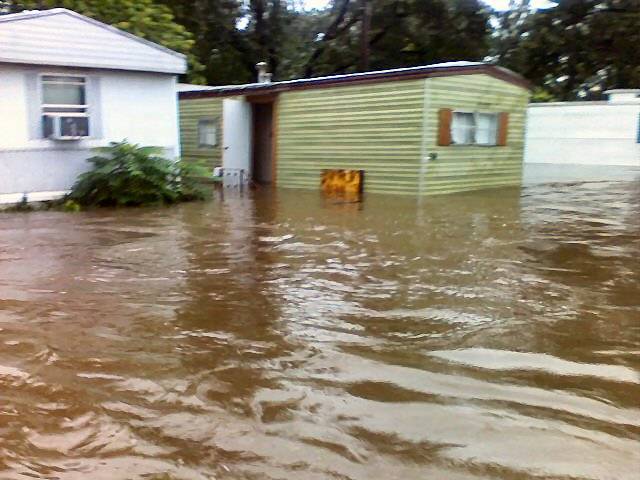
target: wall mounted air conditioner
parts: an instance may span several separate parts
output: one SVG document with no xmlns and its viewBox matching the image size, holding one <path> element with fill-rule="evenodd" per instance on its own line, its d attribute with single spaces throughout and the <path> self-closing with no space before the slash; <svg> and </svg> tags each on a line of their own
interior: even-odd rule
<svg viewBox="0 0 640 480">
<path fill-rule="evenodd" d="M 50 114 L 44 114 L 43 119 L 44 137 L 56 140 L 78 140 L 89 137 L 89 117 L 85 114 L 76 114 L 70 115 L 58 114 L 54 115 Z"/>
</svg>

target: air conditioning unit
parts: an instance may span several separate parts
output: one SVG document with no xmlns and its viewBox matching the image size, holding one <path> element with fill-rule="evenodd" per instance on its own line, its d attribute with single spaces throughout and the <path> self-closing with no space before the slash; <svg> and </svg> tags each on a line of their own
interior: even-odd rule
<svg viewBox="0 0 640 480">
<path fill-rule="evenodd" d="M 43 115 L 43 121 L 44 137 L 57 140 L 79 140 L 89 136 L 89 117 L 85 114 L 79 114 L 67 115 L 61 114 L 51 115 Z"/>
</svg>

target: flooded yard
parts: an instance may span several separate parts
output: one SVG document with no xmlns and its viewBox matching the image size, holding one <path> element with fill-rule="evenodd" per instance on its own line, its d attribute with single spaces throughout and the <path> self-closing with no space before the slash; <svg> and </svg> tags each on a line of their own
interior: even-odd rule
<svg viewBox="0 0 640 480">
<path fill-rule="evenodd" d="M 288 191 L 222 198 L 170 208 L 106 210 L 69 214 L 58 212 L 0 213 L 0 478 L 77 480 L 326 479 L 639 479 L 640 464 L 640 183 L 615 181 L 540 186 L 428 198 L 369 196 L 362 205 L 321 200 L 316 192 Z"/>
</svg>

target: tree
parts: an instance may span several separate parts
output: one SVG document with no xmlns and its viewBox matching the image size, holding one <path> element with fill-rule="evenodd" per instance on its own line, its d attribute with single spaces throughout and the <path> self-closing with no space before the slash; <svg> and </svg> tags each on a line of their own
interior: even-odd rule
<svg viewBox="0 0 640 480">
<path fill-rule="evenodd" d="M 248 58 L 251 54 L 248 46 L 238 26 L 244 14 L 242 4 L 236 0 L 156 0 L 170 9 L 177 22 L 192 33 L 195 42 L 193 51 L 200 63 L 204 66 L 203 74 L 209 84 L 221 84 L 244 83 L 250 80 L 255 61 L 249 62 Z"/>
<path fill-rule="evenodd" d="M 203 82 L 204 78 L 201 74 L 202 66 L 192 51 L 195 42 L 192 34 L 183 26 L 175 22 L 172 12 L 167 6 L 155 3 L 151 0 L 17 0 L 13 1 L 7 0 L 5 4 L 5 13 L 22 11 L 28 9 L 46 9 L 60 7 L 66 8 L 108 24 L 159 44 L 173 50 L 187 55 L 189 64 L 188 79 L 193 82 Z"/>
<path fill-rule="evenodd" d="M 254 81 L 256 77 L 255 65 L 258 61 L 267 61 L 276 80 L 298 75 L 301 54 L 308 49 L 310 32 L 314 30 L 313 21 L 315 14 L 303 10 L 291 0 L 251 0 L 244 2 L 237 0 L 158 0 L 170 7 L 178 22 L 194 34 L 196 44 L 194 48 L 199 60 L 205 67 L 204 73 L 210 84 L 248 83 Z"/>
<path fill-rule="evenodd" d="M 335 0 L 329 22 L 324 33 L 320 36 L 305 68 L 305 76 L 322 74 L 354 72 L 364 67 L 362 60 L 363 52 L 368 52 L 370 69 L 379 69 L 410 66 L 453 60 L 480 60 L 488 53 L 489 9 L 477 0 L 369 0 L 372 6 L 370 19 L 366 16 L 367 9 L 363 7 L 363 3 L 352 0 Z M 364 37 L 368 40 L 367 49 L 362 43 Z"/>
<path fill-rule="evenodd" d="M 630 88 L 640 84 L 640 30 L 640 0 L 559 0 L 554 8 L 530 12 L 527 1 L 511 2 L 516 6 L 503 17 L 494 39 L 495 58 L 500 64 L 519 72 L 552 97 L 562 100 L 600 98 L 604 90 L 611 88 Z"/>
</svg>

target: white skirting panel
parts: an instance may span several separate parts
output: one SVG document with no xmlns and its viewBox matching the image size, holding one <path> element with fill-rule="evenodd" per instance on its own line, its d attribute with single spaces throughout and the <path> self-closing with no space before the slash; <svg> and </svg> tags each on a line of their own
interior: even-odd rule
<svg viewBox="0 0 640 480">
<path fill-rule="evenodd" d="M 4 194 L 0 194 L 0 205 L 15 204 L 21 203 L 25 197 L 27 202 L 42 202 L 56 200 L 62 198 L 70 192 L 68 191 L 44 191 L 40 192 L 22 193 Z"/>
<path fill-rule="evenodd" d="M 69 190 L 79 174 L 87 170 L 91 165 L 85 160 L 92 156 L 93 152 L 88 149 L 38 149 L 36 150 L 11 150 L 0 151 L 0 194 L 21 194 L 35 192 L 56 192 Z"/>
</svg>

